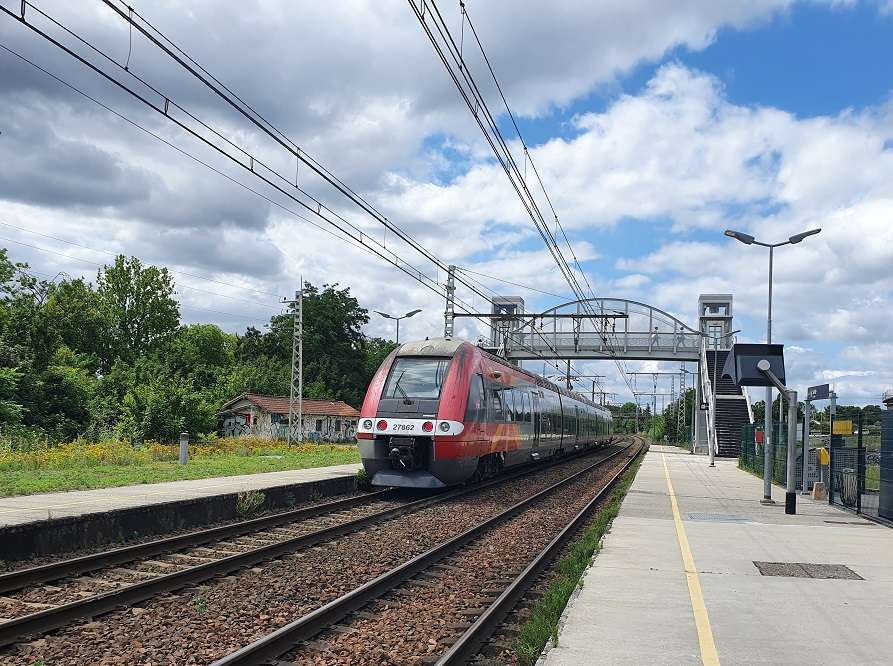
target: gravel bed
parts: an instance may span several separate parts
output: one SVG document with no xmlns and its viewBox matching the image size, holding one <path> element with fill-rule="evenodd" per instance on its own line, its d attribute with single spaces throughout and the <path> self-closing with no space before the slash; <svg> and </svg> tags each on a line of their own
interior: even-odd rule
<svg viewBox="0 0 893 666">
<path fill-rule="evenodd" d="M 0 664 L 32 663 L 39 660 L 56 665 L 117 664 L 205 664 L 221 657 L 336 598 L 401 563 L 451 537 L 594 461 L 594 456 L 587 456 L 391 520 L 206 584 L 200 588 L 150 599 L 137 608 L 115 611 L 86 624 L 72 625 L 35 641 L 0 650 Z"/>
<path fill-rule="evenodd" d="M 496 664 L 503 666 L 517 666 L 520 662 L 513 648 L 514 642 L 522 626 L 529 618 L 532 607 L 558 576 L 558 572 L 552 567 L 542 573 L 515 607 L 506 617 L 489 642 L 477 657 L 474 663 L 480 666 L 492 666 Z M 583 524 L 578 532 L 577 538 L 595 524 L 599 514 L 611 498 L 605 496 L 594 508 L 587 521 Z M 555 558 L 555 563 L 567 556 L 576 542 L 576 537 L 565 544 Z M 646 442 L 640 438 L 636 438 L 636 442 L 645 446 Z"/>
<path fill-rule="evenodd" d="M 116 588 L 146 581 L 157 575 L 162 575 L 224 558 L 238 552 L 252 551 L 260 547 L 354 520 L 403 505 L 407 500 L 382 500 L 320 516 L 302 519 L 288 525 L 288 530 L 273 528 L 238 537 L 230 537 L 226 540 L 227 546 L 219 546 L 220 550 L 215 550 L 215 542 L 155 556 L 146 560 L 136 560 L 72 578 L 57 580 L 48 585 L 44 584 L 9 593 L 5 596 L 12 600 L 33 603 L 59 605 L 83 599 L 86 592 L 100 594 Z M 17 612 L 5 611 L 2 616 L 8 619 L 33 612 L 33 608 L 18 606 Z M 170 566 L 157 565 L 159 561 Z"/>
<path fill-rule="evenodd" d="M 539 553 L 605 484 L 638 451 L 631 451 L 587 473 L 486 534 L 443 561 L 441 565 L 414 578 L 343 623 L 337 632 L 329 631 L 282 659 L 287 663 L 294 662 L 302 666 L 408 664 L 433 662 L 479 615 L 482 607 L 487 606 Z"/>
<path fill-rule="evenodd" d="M 192 527 L 130 539 L 101 544 L 92 547 L 56 553 L 25 560 L 8 562 L 0 560 L 0 573 L 4 573 L 61 561 L 85 555 L 102 552 L 112 549 L 149 542 L 165 538 L 240 522 L 246 519 L 251 519 L 283 513 L 318 505 L 334 501 L 368 494 L 360 491 L 324 497 L 314 500 L 310 500 L 298 503 L 290 507 L 274 511 L 261 512 L 246 518 L 234 518 L 229 520 L 214 522 L 198 527 Z"/>
</svg>

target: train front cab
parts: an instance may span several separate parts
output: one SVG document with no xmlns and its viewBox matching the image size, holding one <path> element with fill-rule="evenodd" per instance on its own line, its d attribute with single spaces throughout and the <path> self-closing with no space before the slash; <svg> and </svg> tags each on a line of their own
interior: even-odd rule
<svg viewBox="0 0 893 666">
<path fill-rule="evenodd" d="M 474 475 L 477 459 L 467 459 L 464 454 L 467 447 L 475 448 L 479 443 L 474 440 L 483 436 L 478 428 L 466 429 L 464 419 L 465 398 L 468 385 L 466 367 L 470 345 L 445 340 L 406 344 L 384 363 L 370 385 L 361 413 L 358 429 L 358 439 L 362 461 L 373 485 L 435 489 L 459 483 Z"/>
</svg>

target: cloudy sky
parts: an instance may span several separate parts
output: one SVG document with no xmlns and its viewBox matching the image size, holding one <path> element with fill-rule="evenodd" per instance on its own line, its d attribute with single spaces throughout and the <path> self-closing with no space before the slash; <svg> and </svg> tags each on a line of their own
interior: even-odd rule
<svg viewBox="0 0 893 666">
<path fill-rule="evenodd" d="M 875 402 L 893 383 L 893 4 L 890 0 L 679 0 L 558 1 L 467 0 L 468 9 L 595 295 L 644 300 L 695 325 L 698 293 L 732 292 L 742 340 L 764 340 L 768 260 L 763 248 L 744 246 L 721 235 L 730 226 L 772 243 L 817 226 L 823 233 L 776 253 L 774 339 L 786 344 L 788 376 L 797 387 L 831 381 L 845 403 Z M 396 269 L 295 216 L 297 206 L 59 50 L 7 14 L 0 18 L 0 245 L 47 280 L 61 273 L 94 278 L 98 266 L 123 252 L 172 269 L 186 322 L 214 322 L 233 332 L 264 323 L 300 280 L 346 285 L 369 310 L 424 310 L 401 326 L 401 338 L 440 334 L 443 300 Z M 134 0 L 140 13 L 307 152 L 445 261 L 561 296 L 569 292 L 405 0 L 318 2 L 271 0 L 237 2 Z M 145 41 L 100 1 L 35 0 L 35 6 L 108 54 L 168 98 L 284 173 L 293 168 L 273 143 Z M 302 187 L 437 281 L 445 277 L 305 170 L 298 174 Z M 481 277 L 495 292 L 525 296 L 530 311 L 544 309 L 564 300 Z M 582 364 L 580 370 L 609 375 L 604 386 L 623 400 L 627 389 L 612 363 Z M 75 40 L 31 7 L 28 18 L 67 45 Z M 440 2 L 440 10 L 458 35 L 461 26 L 458 2 Z M 373 315 L 368 334 L 393 336 L 393 324 Z M 20 0 L 0 0 L 0 5 L 18 15 Z M 469 66 L 486 82 L 480 61 L 469 55 Z M 658 369 L 656 364 L 630 364 L 630 369 Z M 498 109 L 491 84 L 482 90 Z"/>
</svg>

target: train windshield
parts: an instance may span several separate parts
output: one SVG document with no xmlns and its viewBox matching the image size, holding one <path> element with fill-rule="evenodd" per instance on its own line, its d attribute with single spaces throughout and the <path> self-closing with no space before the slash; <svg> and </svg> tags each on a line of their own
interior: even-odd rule
<svg viewBox="0 0 893 666">
<path fill-rule="evenodd" d="M 403 357 L 397 359 L 391 371 L 383 393 L 382 398 L 407 399 L 438 399 L 445 380 L 450 358 L 423 358 Z"/>
</svg>

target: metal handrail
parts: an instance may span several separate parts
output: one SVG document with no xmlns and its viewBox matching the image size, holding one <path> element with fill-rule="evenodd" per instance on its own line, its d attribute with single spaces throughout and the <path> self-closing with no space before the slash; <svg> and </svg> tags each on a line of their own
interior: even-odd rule
<svg viewBox="0 0 893 666">
<path fill-rule="evenodd" d="M 707 358 L 707 338 L 703 336 L 701 344 L 701 363 L 699 364 L 701 369 L 701 381 L 705 391 L 705 395 L 707 406 L 707 424 L 708 454 L 710 451 L 717 452 L 716 442 L 715 421 L 715 405 L 714 392 L 711 380 L 709 374 Z"/>
<path fill-rule="evenodd" d="M 746 386 L 741 387 L 743 395 L 744 395 L 748 413 L 749 423 L 752 424 L 754 423 L 754 418 L 752 405 L 750 396 L 748 390 Z"/>
</svg>

